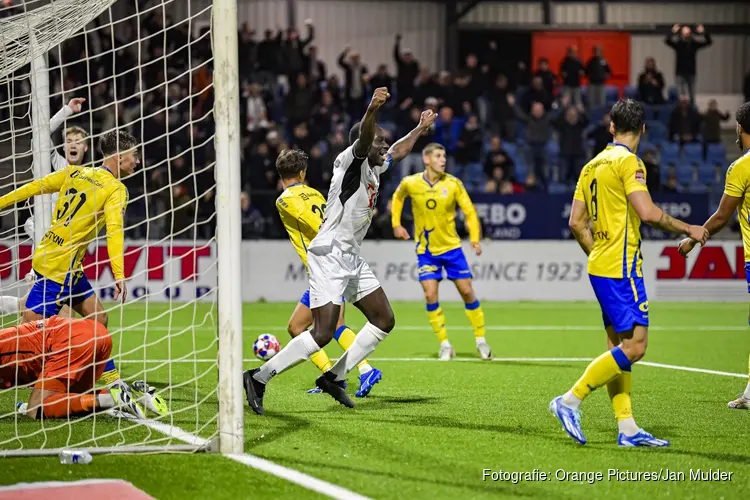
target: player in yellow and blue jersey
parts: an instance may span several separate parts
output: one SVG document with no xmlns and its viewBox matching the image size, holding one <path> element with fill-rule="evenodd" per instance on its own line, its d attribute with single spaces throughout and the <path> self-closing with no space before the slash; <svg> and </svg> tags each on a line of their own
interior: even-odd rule
<svg viewBox="0 0 750 500">
<path fill-rule="evenodd" d="M 636 425 L 632 415 L 631 398 L 631 366 L 645 355 L 648 336 L 648 301 L 641 271 L 640 224 L 644 222 L 665 231 L 686 235 L 704 244 L 709 234 L 702 226 L 689 225 L 670 216 L 653 203 L 646 186 L 646 169 L 635 153 L 645 128 L 645 112 L 640 103 L 627 99 L 619 101 L 612 109 L 610 129 L 615 141 L 583 167 L 580 174 L 572 205 L 569 224 L 574 235 L 587 256 L 590 281 L 601 308 L 609 349 L 589 364 L 582 376 L 568 392 L 550 401 L 550 410 L 561 423 L 565 431 L 579 443 L 587 443 L 581 428 L 579 405 L 593 390 L 606 385 L 618 423 L 618 445 L 623 447 L 638 446 L 669 446 L 669 441 L 656 438 Z"/>
<path fill-rule="evenodd" d="M 445 172 L 446 154 L 444 147 L 436 143 L 430 143 L 423 149 L 424 172 L 405 177 L 397 188 L 392 201 L 392 224 L 395 236 L 400 239 L 410 239 L 409 233 L 400 223 L 405 198 L 411 197 L 414 220 L 414 237 L 418 262 L 419 280 L 424 290 L 427 314 L 431 325 L 440 344 L 439 360 L 451 360 L 456 354 L 448 339 L 444 314 L 438 301 L 438 284 L 443 278 L 443 267 L 448 279 L 453 281 L 465 304 L 465 311 L 474 331 L 476 345 L 482 359 L 492 360 L 491 350 L 485 339 L 485 323 L 483 311 L 473 289 L 471 271 L 461 247 L 455 224 L 456 208 L 460 208 L 465 216 L 470 242 L 477 256 L 481 255 L 480 237 L 481 229 L 477 215 L 468 193 L 459 179 Z"/>
<path fill-rule="evenodd" d="M 750 293 L 750 128 L 750 102 L 746 102 L 736 111 L 736 123 L 737 143 L 743 155 L 730 165 L 726 173 L 725 188 L 717 211 L 704 223 L 704 227 L 711 236 L 724 228 L 731 219 L 733 214 L 738 211 L 741 234 L 743 241 L 746 279 L 748 286 L 748 293 Z M 736 399 L 729 402 L 728 407 L 738 409 L 750 409 L 750 359 L 748 366 L 749 372 L 748 383 L 744 391 Z M 692 250 L 697 242 L 686 237 L 679 245 L 680 252 L 684 257 Z M 747 320 L 750 325 L 750 312 Z"/>
<path fill-rule="evenodd" d="M 317 234 L 325 216 L 326 200 L 320 192 L 304 183 L 307 169 L 307 155 L 299 150 L 284 150 L 277 159 L 276 164 L 284 190 L 275 203 L 282 222 L 296 251 L 307 269 L 307 249 L 311 241 Z M 288 333 L 295 338 L 312 326 L 313 320 L 310 305 L 310 293 L 309 289 L 304 292 L 288 323 Z M 360 388 L 356 393 L 356 397 L 365 397 L 382 378 L 382 372 L 370 365 L 365 359 L 358 366 L 360 374 Z M 334 337 L 344 350 L 348 349 L 354 341 L 356 335 L 344 322 L 344 308 L 342 307 Z M 332 364 L 326 352 L 321 349 L 309 357 L 311 361 L 324 373 L 332 368 Z M 322 392 L 318 387 L 308 390 L 308 394 Z"/>
<path fill-rule="evenodd" d="M 27 297 L 22 318 L 23 323 L 44 319 L 58 314 L 63 305 L 67 305 L 83 317 L 95 320 L 107 327 L 108 316 L 84 273 L 82 265 L 89 244 L 106 225 L 108 254 L 115 283 L 115 300 L 125 301 L 127 294 L 123 261 L 124 229 L 123 219 L 128 200 L 128 192 L 121 179 L 131 175 L 139 162 L 136 148 L 137 140 L 125 131 L 112 131 L 102 135 L 100 149 L 104 159 L 101 167 L 70 165 L 46 176 L 28 183 L 0 198 L 0 209 L 41 194 L 58 193 L 51 225 L 33 252 L 32 266 L 36 279 Z M 150 409 L 160 414 L 166 414 L 168 410 L 166 403 L 145 385 L 132 388 Z M 123 383 L 111 358 L 105 366 L 102 381 L 110 387 Z"/>
</svg>

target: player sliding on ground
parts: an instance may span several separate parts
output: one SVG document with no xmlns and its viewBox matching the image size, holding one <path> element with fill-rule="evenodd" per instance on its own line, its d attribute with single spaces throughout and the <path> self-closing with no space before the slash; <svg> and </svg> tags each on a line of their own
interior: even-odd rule
<svg viewBox="0 0 750 500">
<path fill-rule="evenodd" d="M 455 352 L 448 339 L 444 314 L 438 300 L 438 284 L 443 278 L 443 267 L 448 279 L 453 281 L 465 304 L 465 311 L 474 331 L 476 345 L 482 359 L 492 360 L 491 350 L 485 339 L 485 326 L 484 313 L 472 287 L 472 274 L 461 247 L 455 224 L 456 204 L 465 214 L 471 245 L 478 257 L 482 253 L 479 241 L 481 229 L 477 215 L 468 193 L 459 179 L 445 172 L 446 164 L 446 152 L 443 146 L 432 142 L 426 146 L 423 152 L 425 171 L 405 177 L 401 182 L 394 195 L 392 205 L 392 225 L 396 238 L 410 240 L 409 232 L 401 225 L 401 215 L 405 199 L 411 196 L 419 279 L 424 291 L 427 314 L 431 325 L 440 344 L 439 360 L 449 360 L 455 357 Z"/>
<path fill-rule="evenodd" d="M 109 131 L 100 138 L 100 149 L 104 158 L 102 167 L 70 165 L 44 177 L 30 182 L 0 198 L 0 209 L 41 194 L 59 193 L 51 226 L 34 250 L 32 265 L 36 278 L 26 300 L 22 318 L 22 322 L 30 322 L 57 315 L 65 304 L 83 317 L 94 319 L 106 327 L 108 323 L 108 315 L 83 272 L 82 264 L 89 244 L 106 225 L 107 231 L 107 246 L 110 264 L 115 281 L 115 300 L 125 301 L 127 296 L 123 260 L 123 219 L 128 200 L 128 192 L 121 179 L 133 174 L 138 163 L 137 140 L 125 131 Z M 163 416 L 169 411 L 166 403 L 148 386 L 142 384 L 134 388 L 143 404 L 150 410 Z M 110 386 L 117 384 L 124 386 L 116 370 L 113 360 L 109 360 L 105 369 L 104 383 Z"/>
<path fill-rule="evenodd" d="M 587 256 L 590 281 L 601 308 L 609 350 L 590 363 L 581 377 L 567 393 L 552 400 L 549 408 L 568 434 L 581 444 L 587 443 L 581 427 L 580 403 L 594 390 L 606 385 L 619 427 L 618 445 L 623 447 L 640 446 L 669 446 L 669 441 L 656 438 L 638 426 L 632 416 L 631 399 L 631 366 L 645 355 L 648 338 L 648 301 L 641 271 L 642 257 L 640 251 L 640 223 L 644 222 L 665 231 L 687 235 L 703 245 L 709 234 L 702 226 L 689 225 L 668 215 L 653 203 L 646 186 L 646 169 L 635 153 L 645 128 L 644 109 L 640 103 L 627 99 L 619 101 L 612 109 L 610 129 L 615 141 L 583 167 L 576 187 L 569 223 L 574 236 Z"/>
<path fill-rule="evenodd" d="M 710 235 L 714 235 L 727 225 L 735 211 L 739 211 L 739 221 L 743 241 L 746 279 L 750 294 L 750 153 L 750 102 L 746 102 L 736 111 L 736 123 L 737 143 L 742 152 L 742 156 L 730 165 L 726 173 L 725 188 L 718 209 L 703 225 Z M 750 409 L 750 373 L 745 391 L 734 400 L 728 403 L 729 408 L 742 409 Z M 687 238 L 679 243 L 679 252 L 686 257 L 694 247 L 697 241 Z M 747 320 L 750 325 L 750 312 Z M 750 371 L 750 360 L 748 368 Z"/>
<path fill-rule="evenodd" d="M 25 415 L 34 419 L 80 416 L 96 410 L 118 408 L 139 418 L 145 418 L 144 412 L 129 389 L 118 386 L 96 392 L 93 391 L 95 384 L 100 378 L 111 353 L 112 341 L 107 329 L 99 322 L 89 319 L 73 319 L 54 316 L 45 320 L 28 323 L 0 330 L 0 384 L 5 388 L 34 385 L 29 400 L 25 407 Z"/>
<path fill-rule="evenodd" d="M 353 408 L 354 404 L 345 391 L 345 375 L 366 358 L 394 327 L 395 319 L 389 302 L 380 284 L 369 266 L 360 256 L 360 246 L 370 225 L 375 207 L 381 175 L 395 161 L 402 159 L 410 152 L 419 136 L 430 127 L 436 117 L 433 112 L 425 110 L 417 127 L 389 148 L 385 138 L 385 131 L 376 124 L 376 114 L 390 96 L 386 88 L 377 88 L 362 120 L 351 128 L 349 137 L 351 145 L 335 159 L 327 204 L 326 215 L 317 236 L 311 242 L 307 253 L 310 288 L 310 305 L 313 317 L 313 328 L 292 339 L 280 352 L 260 368 L 244 372 L 243 378 L 248 404 L 258 414 L 264 413 L 262 402 L 266 385 L 272 377 L 312 356 L 331 341 L 334 336 L 343 300 L 354 304 L 369 320 L 356 336 L 353 343 L 331 369 L 316 380 L 316 385 L 345 406 Z"/>
<path fill-rule="evenodd" d="M 284 190 L 275 203 L 281 219 L 289 235 L 291 243 L 307 268 L 307 249 L 316 235 L 325 216 L 326 200 L 320 192 L 304 184 L 307 168 L 307 155 L 299 150 L 284 150 L 277 159 L 276 165 Z M 312 312 L 310 308 L 310 292 L 308 288 L 303 294 L 288 323 L 288 332 L 293 339 L 312 326 Z M 356 393 L 356 397 L 365 397 L 382 378 L 381 371 L 370 366 L 366 359 L 358 365 L 360 376 L 360 388 Z M 345 351 L 354 343 L 355 334 L 344 322 L 344 309 L 342 305 L 334 337 Z M 332 364 L 326 352 L 322 348 L 310 356 L 310 360 L 323 372 L 330 370 Z M 316 386 L 307 392 L 312 393 L 323 392 Z"/>
</svg>

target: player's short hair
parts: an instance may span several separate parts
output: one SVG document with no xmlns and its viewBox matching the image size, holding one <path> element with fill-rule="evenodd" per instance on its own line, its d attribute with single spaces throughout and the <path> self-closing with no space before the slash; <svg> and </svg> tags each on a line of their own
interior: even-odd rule
<svg viewBox="0 0 750 500">
<path fill-rule="evenodd" d="M 132 149 L 137 146 L 138 143 L 135 137 L 129 133 L 123 130 L 112 130 L 102 135 L 99 142 L 99 150 L 104 157 L 108 157 L 112 155 Z"/>
<path fill-rule="evenodd" d="M 440 144 L 434 142 L 426 145 L 422 152 L 423 156 L 430 156 L 433 152 L 437 150 L 441 150 L 445 151 L 445 147 Z"/>
<path fill-rule="evenodd" d="M 739 125 L 744 133 L 750 134 L 750 101 L 741 105 L 736 112 L 736 120 Z"/>
<path fill-rule="evenodd" d="M 296 178 L 299 174 L 307 169 L 308 155 L 300 149 L 283 149 L 276 160 L 276 167 L 279 174 L 282 179 L 287 179 Z"/>
<path fill-rule="evenodd" d="M 356 122 L 351 128 L 349 134 L 349 145 L 353 145 L 359 137 L 360 134 L 361 122 Z"/>
<path fill-rule="evenodd" d="M 610 112 L 611 121 L 614 125 L 614 129 L 615 133 L 632 133 L 641 134 L 645 122 L 645 112 L 643 106 L 638 102 L 632 99 L 622 99 L 615 104 Z"/>
<path fill-rule="evenodd" d="M 80 135 L 85 139 L 88 138 L 88 134 L 86 130 L 81 127 L 77 126 L 72 126 L 65 129 L 63 137 L 66 138 L 71 134 Z"/>
</svg>

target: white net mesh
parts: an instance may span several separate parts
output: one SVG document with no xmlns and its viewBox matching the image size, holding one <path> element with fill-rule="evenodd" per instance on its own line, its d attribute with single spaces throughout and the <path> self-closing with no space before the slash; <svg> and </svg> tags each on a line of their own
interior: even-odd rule
<svg viewBox="0 0 750 500">
<path fill-rule="evenodd" d="M 172 0 L 72 0 L 36 1 L 3 0 L 0 7 L 0 194 L 5 194 L 46 173 L 64 169 L 68 164 L 103 166 L 98 146 L 101 136 L 112 130 L 128 131 L 139 140 L 137 173 L 124 180 L 130 196 L 124 216 L 124 269 L 129 291 L 125 305 L 114 302 L 115 282 L 108 258 L 106 230 L 101 232 L 87 248 L 82 267 L 107 314 L 114 361 L 124 381 L 144 380 L 171 410 L 164 416 L 146 412 L 149 418 L 173 428 L 114 417 L 107 410 L 118 396 L 107 391 L 94 402 L 98 410 L 69 416 L 83 401 L 84 411 L 91 400 L 70 396 L 82 387 L 71 387 L 63 405 L 44 407 L 36 421 L 18 412 L 18 405 L 28 402 L 40 371 L 49 370 L 59 352 L 34 353 L 0 352 L 0 449 L 14 454 L 76 446 L 98 449 L 135 446 L 157 449 L 185 442 L 163 433 L 177 427 L 208 440 L 215 435 L 217 410 L 216 269 L 212 69 L 210 7 L 191 11 L 190 1 L 179 10 L 188 14 L 176 19 Z M 11 312 L 15 296 L 23 307 L 31 285 L 25 278 L 32 270 L 33 246 L 55 218 L 51 199 L 44 203 L 30 201 L 4 207 L 0 226 L 0 308 Z M 79 303 L 72 275 L 55 298 L 45 287 L 43 303 Z M 22 316 L 6 313 L 2 326 L 18 325 Z M 0 346 L 7 346 L 16 333 L 5 329 Z M 70 361 L 79 352 L 73 344 L 63 353 Z M 34 221 L 35 229 L 23 229 L 29 218 Z M 95 384 L 98 390 L 104 386 L 107 374 Z M 48 315 L 54 308 L 34 309 Z"/>
</svg>

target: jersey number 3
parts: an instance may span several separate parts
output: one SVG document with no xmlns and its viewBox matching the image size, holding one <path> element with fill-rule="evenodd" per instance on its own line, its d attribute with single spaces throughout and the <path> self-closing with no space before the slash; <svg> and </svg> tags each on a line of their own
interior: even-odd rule
<svg viewBox="0 0 750 500">
<path fill-rule="evenodd" d="M 591 199 L 591 205 L 590 216 L 593 222 L 598 220 L 597 189 L 597 179 L 595 179 L 590 183 Z"/>
<path fill-rule="evenodd" d="M 66 199 L 62 207 L 57 211 L 57 220 L 61 220 L 69 211 L 72 207 L 73 209 L 64 224 L 65 228 L 69 225 L 71 221 L 83 206 L 86 201 L 86 193 L 79 193 L 75 188 L 70 188 L 65 194 Z"/>
</svg>

